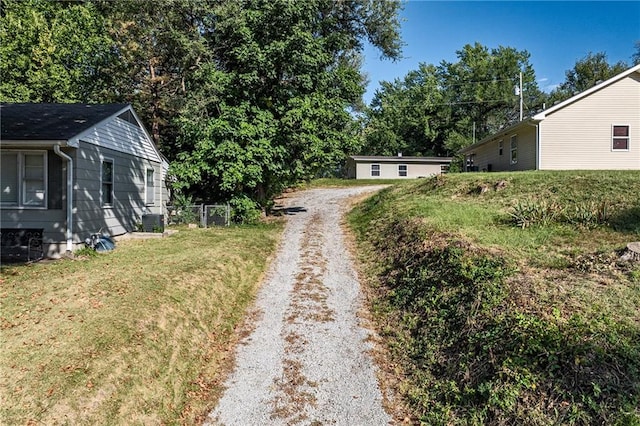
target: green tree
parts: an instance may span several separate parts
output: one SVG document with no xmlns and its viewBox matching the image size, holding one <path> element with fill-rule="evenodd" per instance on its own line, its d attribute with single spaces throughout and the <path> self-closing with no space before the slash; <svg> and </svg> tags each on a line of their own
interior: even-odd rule
<svg viewBox="0 0 640 426">
<path fill-rule="evenodd" d="M 634 45 L 634 46 L 636 50 L 633 54 L 632 57 L 632 61 L 634 65 L 636 65 L 640 64 L 640 41 L 637 41 Z"/>
<path fill-rule="evenodd" d="M 458 61 L 454 62 L 443 62 L 438 66 L 421 64 L 417 70 L 409 72 L 402 80 L 398 79 L 393 82 L 382 82 L 381 88 L 377 91 L 366 115 L 362 152 L 368 154 L 393 155 L 397 152 L 409 155 L 453 155 L 461 148 L 472 142 L 474 126 L 477 139 L 519 120 L 519 100 L 514 90 L 519 84 L 519 73 L 523 75 L 524 114 L 528 115 L 542 105 L 543 95 L 537 85 L 528 52 L 506 47 L 490 49 L 477 43 L 473 45 L 466 45 L 457 52 Z"/>
<path fill-rule="evenodd" d="M 104 98 L 109 101 L 131 103 L 147 125 L 155 142 L 171 160 L 177 156 L 174 143 L 177 135 L 174 120 L 183 104 L 188 80 L 192 77 L 198 66 L 211 60 L 212 50 L 204 38 L 210 16 L 211 0 L 160 0 L 154 1 L 124 0 L 98 1 L 97 6 L 108 22 L 107 31 L 116 48 L 117 60 L 111 64 L 110 72 L 114 77 L 110 92 Z"/>
<path fill-rule="evenodd" d="M 397 79 L 393 82 L 381 82 L 381 88 L 375 92 L 370 108 L 366 112 L 366 127 L 364 131 L 365 145 L 364 149 L 368 154 L 383 155 L 394 155 L 401 153 L 408 155 L 444 155 L 446 150 L 444 146 L 442 112 L 445 107 L 443 103 L 443 95 L 439 88 L 439 81 L 436 67 L 432 65 L 420 64 L 418 69 L 410 72 L 402 79 Z"/>
<path fill-rule="evenodd" d="M 530 54 L 525 50 L 520 52 L 514 48 L 501 46 L 492 50 L 476 42 L 474 45 L 466 45 L 457 52 L 458 62 L 442 62 L 439 67 L 445 101 L 450 105 L 450 122 L 449 135 L 445 144 L 452 152 L 471 142 L 474 127 L 477 140 L 519 120 L 519 100 L 515 90 L 519 83 L 519 73 L 523 75 L 524 117 L 542 105 L 543 96 L 537 85 L 534 69 L 529 62 Z"/>
<path fill-rule="evenodd" d="M 606 53 L 601 52 L 597 53 L 590 53 L 576 62 L 573 68 L 565 72 L 565 81 L 549 95 L 549 103 L 553 104 L 567 99 L 594 86 L 600 82 L 604 81 L 626 70 L 628 66 L 624 61 L 620 61 L 612 65 L 608 63 Z"/>
<path fill-rule="evenodd" d="M 101 100 L 113 81 L 107 71 L 115 59 L 113 44 L 105 29 L 105 21 L 92 3 L 76 2 L 55 2 L 39 0 L 2 0 L 0 18 L 0 100 L 4 102 L 84 102 Z"/>
<path fill-rule="evenodd" d="M 286 186 L 336 168 L 347 153 L 355 149 L 356 139 L 349 109 L 358 105 L 364 90 L 360 66 L 364 38 L 379 47 L 383 55 L 395 59 L 400 53 L 397 13 L 400 3 L 380 0 L 361 0 L 346 2 L 327 0 L 311 0 L 302 2 L 247 0 L 234 2 L 220 1 L 213 5 L 205 34 L 213 55 L 212 60 L 198 68 L 194 79 L 187 83 L 187 102 L 179 117 L 178 160 L 172 170 L 177 179 L 176 187 L 205 199 L 229 200 L 248 209 L 256 205 L 267 208 L 273 196 Z"/>
</svg>

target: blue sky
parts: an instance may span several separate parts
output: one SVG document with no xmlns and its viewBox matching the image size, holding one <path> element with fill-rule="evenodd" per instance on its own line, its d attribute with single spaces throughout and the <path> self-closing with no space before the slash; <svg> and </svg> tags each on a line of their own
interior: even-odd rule
<svg viewBox="0 0 640 426">
<path fill-rule="evenodd" d="M 528 50 L 540 89 L 548 91 L 565 80 L 565 71 L 573 68 L 575 62 L 591 52 L 606 52 L 609 63 L 624 61 L 630 64 L 635 42 L 640 40 L 640 1 L 605 2 L 561 1 L 426 1 L 412 0 L 405 3 L 402 17 L 403 59 L 396 62 L 379 59 L 379 52 L 370 46 L 366 47 L 364 69 L 370 81 L 364 100 L 369 103 L 381 80 L 391 81 L 405 76 L 408 71 L 417 69 L 419 63 L 438 64 L 442 61 L 456 62 L 456 54 L 464 45 L 478 42 L 491 49 L 499 46 L 512 47 L 518 50 Z"/>
</svg>

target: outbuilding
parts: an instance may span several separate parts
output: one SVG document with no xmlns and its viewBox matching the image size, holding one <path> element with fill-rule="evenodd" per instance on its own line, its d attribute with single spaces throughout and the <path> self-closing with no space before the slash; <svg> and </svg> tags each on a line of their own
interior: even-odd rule
<svg viewBox="0 0 640 426">
<path fill-rule="evenodd" d="M 400 154 L 397 156 L 352 156 L 347 160 L 347 177 L 353 179 L 409 179 L 427 177 L 436 175 L 447 172 L 452 159 L 449 157 L 421 157 L 403 156 Z"/>
</svg>

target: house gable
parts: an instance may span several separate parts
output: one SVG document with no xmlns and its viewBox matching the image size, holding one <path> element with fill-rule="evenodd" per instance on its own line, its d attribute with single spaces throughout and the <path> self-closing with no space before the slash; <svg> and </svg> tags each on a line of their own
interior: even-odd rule
<svg viewBox="0 0 640 426">
<path fill-rule="evenodd" d="M 155 162 L 162 163 L 162 157 L 137 115 L 130 106 L 126 107 L 91 127 L 74 136 L 69 142 L 75 147 L 79 141 L 83 141 L 93 145 L 124 153 Z"/>
<path fill-rule="evenodd" d="M 540 161 L 539 168 L 545 170 L 567 170 L 590 169 L 623 170 L 640 169 L 640 71 L 636 71 L 595 90 L 573 102 L 567 103 L 561 107 L 548 111 L 540 124 Z M 626 149 L 615 149 L 613 142 L 613 126 L 624 126 L 629 132 Z"/>
</svg>

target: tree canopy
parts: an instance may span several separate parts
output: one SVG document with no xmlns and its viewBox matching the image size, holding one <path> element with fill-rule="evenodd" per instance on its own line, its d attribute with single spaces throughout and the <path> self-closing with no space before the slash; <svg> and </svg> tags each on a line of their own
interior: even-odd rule
<svg viewBox="0 0 640 426">
<path fill-rule="evenodd" d="M 404 79 L 397 79 L 393 82 L 382 82 L 381 87 L 376 93 L 366 114 L 363 151 L 370 154 L 394 155 L 397 151 L 409 155 L 450 155 L 471 141 L 474 127 L 477 137 L 481 137 L 519 119 L 519 102 L 515 89 L 519 84 L 519 73 L 523 75 L 524 106 L 530 110 L 536 108 L 542 104 L 542 94 L 537 85 L 528 52 L 501 46 L 492 50 L 478 43 L 466 46 L 457 52 L 458 61 L 433 65 L 421 64 L 417 70 L 409 72 Z"/>
<path fill-rule="evenodd" d="M 400 53 L 397 14 L 399 3 L 380 0 L 362 0 L 347 2 L 316 0 L 303 2 L 255 1 L 221 2 L 211 10 L 215 20 L 206 36 L 215 59 L 199 68 L 187 92 L 186 104 L 180 115 L 179 156 L 173 168 L 179 187 L 196 195 L 216 199 L 231 199 L 238 209 L 256 202 L 265 207 L 273 196 L 287 186 L 338 167 L 346 154 L 355 150 L 356 139 L 349 109 L 359 103 L 364 92 L 364 79 L 360 71 L 361 55 L 365 39 L 377 46 L 384 55 L 396 59 Z"/>
<path fill-rule="evenodd" d="M 457 61 L 421 65 L 403 77 L 381 85 L 369 107 L 361 104 L 366 81 L 361 69 L 365 42 L 377 47 L 382 57 L 393 60 L 401 57 L 399 12 L 402 2 L 383 0 L 234 0 L 158 0 L 150 3 L 137 0 L 72 0 L 56 2 L 41 0 L 0 0 L 0 102 L 131 102 L 142 118 L 159 148 L 171 162 L 172 186 L 183 196 L 209 201 L 230 201 L 241 216 L 268 205 L 280 190 L 303 179 L 336 173 L 348 154 L 453 155 L 462 147 L 519 119 L 517 87 L 522 72 L 525 116 L 537 111 L 543 104 L 561 100 L 627 68 L 625 63 L 608 64 L 604 53 L 589 54 L 566 73 L 566 81 L 548 96 L 539 90 L 527 51 L 508 47 L 489 48 L 478 43 L 464 45 L 457 53 Z"/>
</svg>

